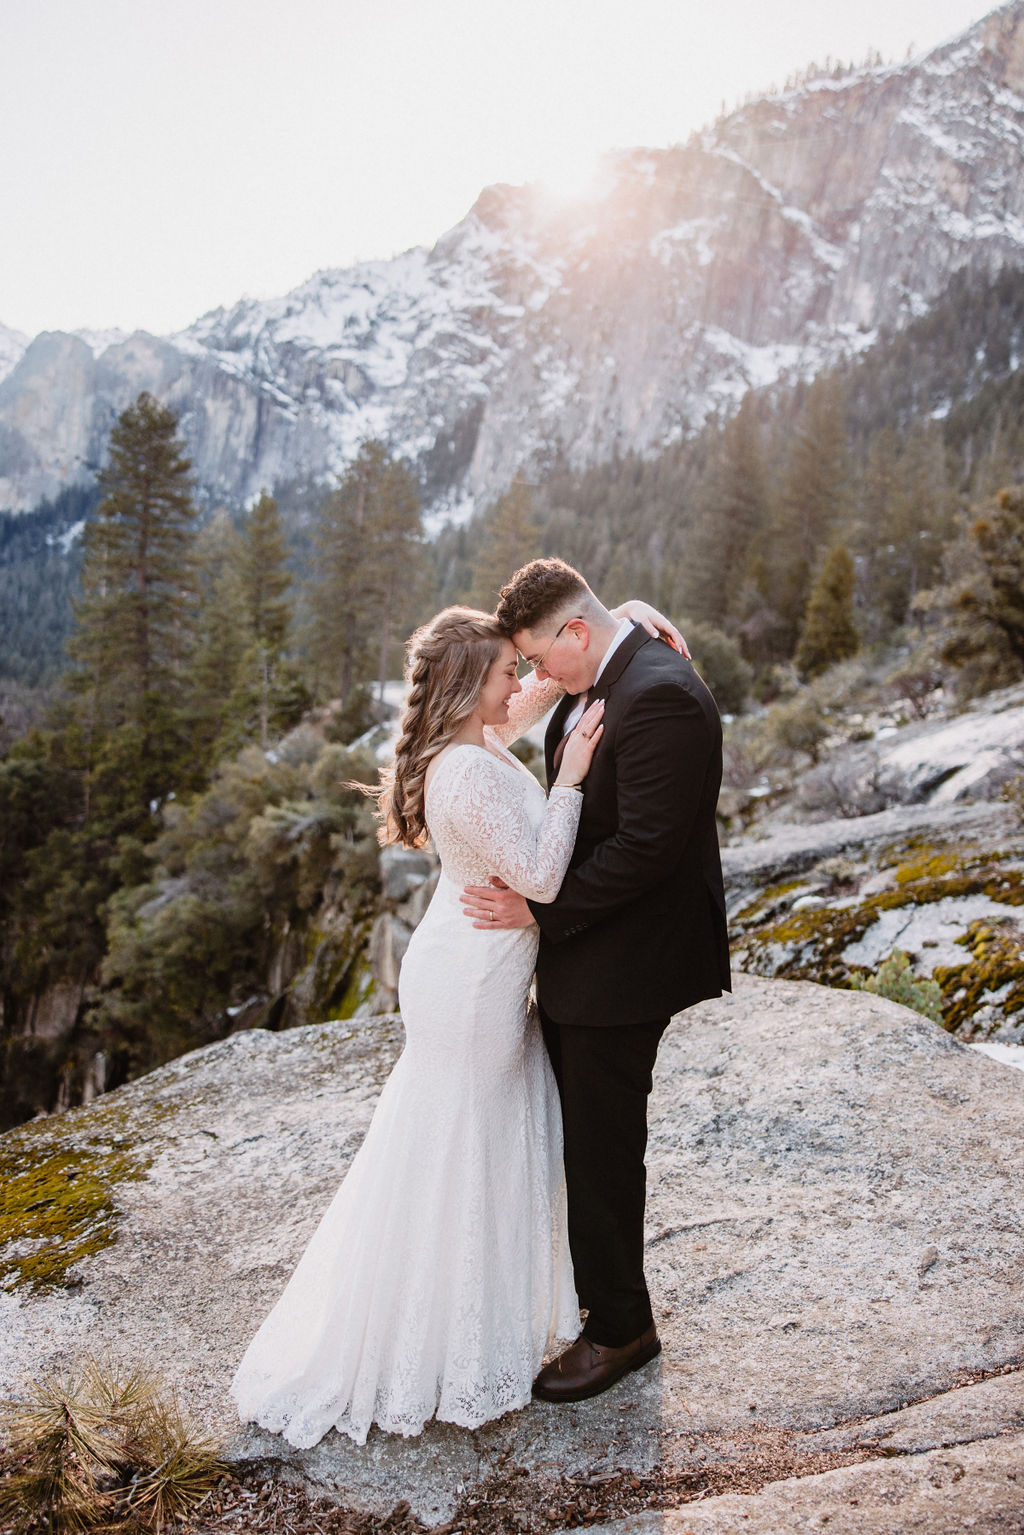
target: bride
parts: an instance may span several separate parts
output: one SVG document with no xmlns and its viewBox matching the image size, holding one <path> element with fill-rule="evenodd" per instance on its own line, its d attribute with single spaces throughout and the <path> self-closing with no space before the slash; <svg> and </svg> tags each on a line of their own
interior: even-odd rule
<svg viewBox="0 0 1024 1535">
<path fill-rule="evenodd" d="M 580 788 L 601 735 L 602 702 L 588 708 L 569 738 L 550 797 L 507 747 L 549 711 L 562 692 L 555 682 L 518 681 L 516 649 L 490 615 L 450 607 L 414 634 L 408 643 L 408 697 L 393 769 L 383 773 L 378 793 L 383 841 L 419 848 L 430 835 L 442 866 L 438 886 L 402 963 L 398 992 L 407 1045 L 385 1085 L 363 1144 L 280 1298 L 250 1343 L 230 1387 L 241 1418 L 282 1434 L 296 1447 L 312 1447 L 333 1427 L 364 1444 L 370 1425 L 412 1437 L 433 1417 L 471 1428 L 526 1404 L 546 1351 L 558 1341 L 573 1341 L 581 1328 L 567 1241 L 560 1113 L 556 1088 L 529 995 L 538 939 L 537 927 L 489 932 L 468 925 L 459 904 L 462 888 L 496 877 L 539 902 L 554 899 L 569 864 L 582 802 Z M 674 632 L 645 604 L 635 602 L 616 612 Z"/>
</svg>

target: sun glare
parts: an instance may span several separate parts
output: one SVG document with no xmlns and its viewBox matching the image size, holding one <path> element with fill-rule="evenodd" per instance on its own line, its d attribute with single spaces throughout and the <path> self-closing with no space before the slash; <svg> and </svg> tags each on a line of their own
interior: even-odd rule
<svg viewBox="0 0 1024 1535">
<path fill-rule="evenodd" d="M 554 199 L 561 202 L 583 201 L 595 196 L 598 188 L 599 155 L 590 150 L 574 150 L 566 149 L 546 158 L 538 180 L 543 189 Z"/>
</svg>

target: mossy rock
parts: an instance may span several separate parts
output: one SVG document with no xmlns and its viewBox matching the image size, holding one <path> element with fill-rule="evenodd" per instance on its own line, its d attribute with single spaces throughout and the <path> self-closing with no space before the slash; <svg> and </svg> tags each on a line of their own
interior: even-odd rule
<svg viewBox="0 0 1024 1535">
<path fill-rule="evenodd" d="M 730 918 L 730 924 L 735 929 L 744 929 L 770 919 L 779 909 L 788 905 L 787 897 L 794 891 L 805 886 L 806 882 L 803 878 L 795 878 L 766 887 L 762 892 Z"/>
<path fill-rule="evenodd" d="M 814 870 L 800 880 L 771 886 L 741 910 L 733 924 L 740 932 L 735 946 L 742 966 L 754 974 L 847 987 L 853 972 L 844 957 L 849 948 L 866 934 L 883 912 L 910 906 L 925 906 L 952 898 L 981 895 L 1004 906 L 1024 906 L 1024 877 L 1019 850 L 995 850 L 975 844 L 960 848 L 938 848 L 915 836 L 881 849 L 877 864 L 895 869 L 896 887 L 859 898 L 779 912 L 788 891 L 814 882 Z M 972 1014 L 992 993 L 1009 986 L 999 1003 L 1005 1018 L 1024 1011 L 1024 971 L 1019 940 L 986 924 L 973 924 L 962 940 L 967 950 L 963 966 L 938 967 L 933 974 L 944 994 L 944 1027 L 969 1038 Z"/>
<path fill-rule="evenodd" d="M 951 851 L 925 853 L 919 858 L 900 864 L 896 871 L 896 880 L 899 885 L 913 884 L 919 881 L 940 878 L 958 870 L 960 866 L 961 856 Z"/>
<path fill-rule="evenodd" d="M 34 1121 L 5 1134 L 0 1141 L 0 1288 L 12 1291 L 25 1287 L 32 1291 L 75 1287 L 80 1281 L 74 1270 L 79 1261 L 114 1244 L 121 1213 L 116 1199 L 118 1187 L 143 1178 L 152 1160 L 152 1149 L 131 1133 L 131 1116 L 121 1104 L 113 1100 L 77 1112 L 73 1123 L 61 1115 Z M 163 1117 L 158 1104 L 148 1111 L 149 1122 Z"/>
<path fill-rule="evenodd" d="M 304 966 L 294 978 L 289 989 L 287 1020 L 289 1026 L 321 1022 L 337 1014 L 338 1001 L 347 995 L 367 937 L 368 923 L 356 924 L 347 919 L 342 923 L 326 928 L 311 927 L 305 937 Z"/>
<path fill-rule="evenodd" d="M 1024 1013 L 1024 949 L 1017 933 L 983 922 L 974 922 L 959 941 L 969 953 L 963 966 L 938 967 L 933 974 L 944 993 L 944 1027 L 965 1039 L 984 1036 L 987 1031 L 978 1027 L 977 1015 L 994 993 L 1001 993 L 999 1004 L 1004 1017 L 1009 1018 Z"/>
<path fill-rule="evenodd" d="M 364 954 L 360 956 L 350 970 L 347 987 L 339 1005 L 334 1011 L 334 1017 L 341 1021 L 352 1018 L 360 1007 L 373 996 L 375 984 L 372 968 Z"/>
</svg>

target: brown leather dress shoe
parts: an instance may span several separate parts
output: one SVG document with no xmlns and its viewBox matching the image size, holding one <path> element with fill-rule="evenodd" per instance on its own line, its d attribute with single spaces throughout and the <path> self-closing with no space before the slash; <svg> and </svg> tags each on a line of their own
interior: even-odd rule
<svg viewBox="0 0 1024 1535">
<path fill-rule="evenodd" d="M 581 1335 L 569 1349 L 543 1367 L 533 1385 L 533 1396 L 541 1400 L 558 1403 L 579 1401 L 600 1394 L 628 1373 L 638 1369 L 660 1353 L 661 1345 L 654 1322 L 642 1335 L 629 1345 L 616 1348 L 599 1345 Z"/>
</svg>

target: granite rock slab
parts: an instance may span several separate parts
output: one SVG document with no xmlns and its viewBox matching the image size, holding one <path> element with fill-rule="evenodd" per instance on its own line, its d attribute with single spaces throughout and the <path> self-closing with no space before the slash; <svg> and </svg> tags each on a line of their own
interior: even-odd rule
<svg viewBox="0 0 1024 1535">
<path fill-rule="evenodd" d="M 77 1263 L 60 1288 L 35 1292 L 25 1283 L 0 1293 L 0 1391 L 83 1350 L 155 1366 L 229 1451 L 354 1507 L 386 1512 L 404 1498 L 426 1525 L 444 1522 L 481 1487 L 519 1471 L 536 1488 L 628 1472 L 637 1478 L 672 1474 L 674 1467 L 742 1464 L 754 1432 L 818 1451 L 863 1442 L 865 1456 L 894 1451 L 886 1460 L 800 1479 L 800 1486 L 842 1476 L 880 1487 L 928 1454 L 947 1481 L 954 1450 L 976 1485 L 999 1484 L 993 1445 L 1020 1433 L 1019 1396 L 995 1379 L 1024 1360 L 1024 1074 L 968 1048 L 919 1015 L 873 995 L 739 975 L 733 995 L 695 1007 L 672 1022 L 659 1055 L 650 1119 L 647 1266 L 664 1355 L 599 1398 L 563 1409 L 538 1403 L 474 1432 L 435 1423 L 413 1441 L 373 1433 L 363 1449 L 334 1433 L 305 1453 L 235 1420 L 226 1388 L 252 1332 L 271 1307 L 356 1150 L 403 1036 L 397 1017 L 239 1034 L 174 1062 L 86 1107 L 7 1133 L 0 1145 L 26 1156 L 112 1138 L 144 1159 L 141 1175 L 110 1188 L 117 1219 L 112 1242 Z M 969 1426 L 967 1443 L 924 1419 L 937 1399 Z M 957 1392 L 989 1392 L 976 1432 Z M 917 1503 L 930 1507 L 923 1471 Z"/>
</svg>

